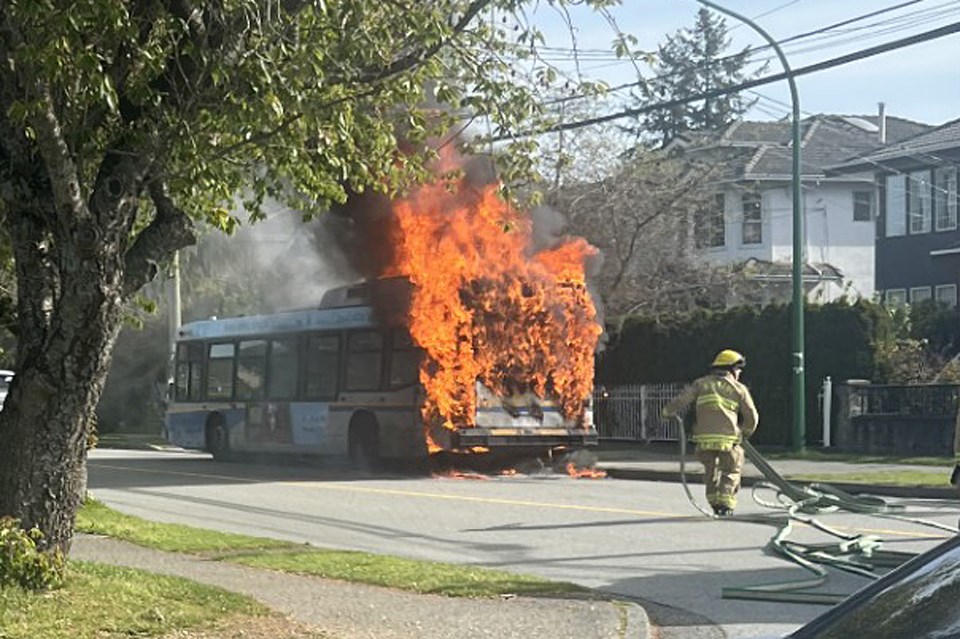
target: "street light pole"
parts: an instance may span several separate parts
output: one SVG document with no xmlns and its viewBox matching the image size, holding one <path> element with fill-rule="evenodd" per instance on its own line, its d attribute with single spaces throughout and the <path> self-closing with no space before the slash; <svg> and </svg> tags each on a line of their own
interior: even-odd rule
<svg viewBox="0 0 960 639">
<path fill-rule="evenodd" d="M 791 437 L 791 448 L 799 453 L 805 447 L 805 388 L 804 365 L 804 298 L 802 277 L 803 263 L 803 216 L 801 182 L 800 106 L 798 92 L 791 68 L 780 46 L 764 29 L 746 17 L 707 0 L 696 0 L 701 4 L 741 21 L 759 33 L 775 51 L 783 67 L 790 89 L 792 104 L 792 211 L 793 233 L 792 288 L 792 392 L 793 414 Z"/>
</svg>

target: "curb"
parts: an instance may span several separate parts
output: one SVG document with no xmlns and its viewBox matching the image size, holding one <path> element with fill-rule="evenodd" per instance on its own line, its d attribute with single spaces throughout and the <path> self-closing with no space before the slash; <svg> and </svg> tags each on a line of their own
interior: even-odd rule
<svg viewBox="0 0 960 639">
<path fill-rule="evenodd" d="M 901 498 L 943 499 L 957 500 L 957 491 L 952 488 L 900 486 L 863 484 L 838 482 L 829 482 L 828 486 L 853 494 L 865 494 Z M 607 472 L 608 477 L 617 479 L 681 483 L 680 471 L 667 471 L 647 469 L 634 469 L 611 467 L 602 464 L 598 466 Z M 747 488 L 766 481 L 766 478 L 747 475 L 742 477 L 741 485 Z M 702 472 L 687 473 L 688 482 L 694 484 L 702 484 Z M 787 475 L 787 481 L 794 481 Z M 815 482 L 799 482 L 803 483 L 817 483 Z"/>
<path fill-rule="evenodd" d="M 617 599 L 609 599 L 609 603 L 619 609 L 622 615 L 622 624 L 618 637 L 625 639 L 649 639 L 658 635 L 651 633 L 651 627 L 649 617 L 645 609 L 640 605 L 633 601 Z"/>
</svg>

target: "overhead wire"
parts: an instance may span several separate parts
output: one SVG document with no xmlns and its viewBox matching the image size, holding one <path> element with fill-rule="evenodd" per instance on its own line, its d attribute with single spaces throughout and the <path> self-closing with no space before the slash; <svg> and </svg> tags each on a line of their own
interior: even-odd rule
<svg viewBox="0 0 960 639">
<path fill-rule="evenodd" d="M 926 0 L 912 0 L 908 2 L 898 4 L 789 37 L 778 41 L 778 46 L 784 49 L 785 53 L 796 54 L 828 49 L 841 44 L 875 38 L 878 34 L 870 34 L 852 39 L 848 37 L 850 32 L 872 28 L 879 25 L 889 24 L 894 25 L 898 22 L 912 19 L 914 22 L 891 27 L 882 33 L 887 34 L 905 30 L 930 22 L 942 20 L 944 16 L 960 12 L 960 8 L 948 9 L 949 13 L 929 15 L 918 21 L 914 14 L 909 14 L 839 33 L 830 33 L 833 29 L 921 2 Z M 673 72 L 608 87 L 606 93 L 611 94 L 641 86 L 646 82 L 664 80 L 676 76 L 680 72 Z M 847 37 L 844 41 L 835 44 L 823 43 L 803 49 L 794 50 L 789 44 L 812 38 L 836 38 Z M 923 13 L 939 10 L 960 4 L 957 0 L 949 1 L 928 9 L 924 9 L 913 13 Z M 593 94 L 580 94 L 554 99 L 548 103 L 592 98 Z M 755 64 L 763 64 L 777 59 L 775 53 L 763 58 L 755 58 L 750 61 Z M 711 60 L 711 64 L 727 62 L 741 54 L 737 53 Z M 773 48 L 768 44 L 749 48 L 752 55 Z M 613 64 L 618 64 L 617 59 L 606 58 Z"/>
<path fill-rule="evenodd" d="M 667 100 L 639 107 L 624 109 L 617 112 L 585 119 L 575 122 L 569 122 L 545 127 L 541 129 L 511 134 L 499 139 L 525 137 L 581 128 L 612 121 L 678 105 L 709 99 L 786 79 L 788 75 L 785 71 L 733 85 L 675 99 Z M 793 69 L 789 75 L 796 77 L 818 72 L 917 44 L 927 42 L 960 32 L 960 21 L 942 27 L 857 51 L 852 53 L 798 68 Z"/>
</svg>

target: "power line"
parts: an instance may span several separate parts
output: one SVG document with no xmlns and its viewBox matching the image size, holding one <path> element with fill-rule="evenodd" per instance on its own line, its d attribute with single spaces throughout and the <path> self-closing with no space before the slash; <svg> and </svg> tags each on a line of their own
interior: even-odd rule
<svg viewBox="0 0 960 639">
<path fill-rule="evenodd" d="M 492 142 L 577 129 L 672 107 L 709 99 L 786 79 L 788 75 L 784 72 L 742 82 L 736 85 L 716 89 L 685 97 L 623 110 L 619 112 L 573 122 L 559 124 L 534 131 L 529 131 L 513 135 L 503 135 L 492 138 Z M 946 26 L 865 49 L 793 70 L 791 76 L 796 77 L 818 72 L 917 44 L 930 41 L 960 32 L 960 21 Z"/>
<path fill-rule="evenodd" d="M 850 18 L 778 41 L 778 45 L 786 45 L 792 43 L 801 44 L 801 40 L 819 35 L 821 40 L 833 37 L 834 42 L 823 42 L 806 48 L 786 51 L 791 54 L 804 53 L 830 48 L 844 43 L 864 39 L 913 27 L 923 22 L 929 22 L 941 17 L 945 7 L 957 3 L 955 0 L 923 10 L 858 27 L 839 33 L 829 33 L 834 29 L 925 1 L 926 0 L 909 0 L 909 1 Z M 608 94 L 636 87 L 646 82 L 667 79 L 682 72 L 670 72 L 647 79 L 622 84 L 607 89 Z M 910 21 L 910 23 L 887 27 L 875 33 L 850 37 L 851 33 L 881 26 Z M 600 50 L 592 50 L 598 57 L 593 57 L 592 61 L 610 60 L 612 65 L 623 63 L 623 58 L 610 58 L 607 50 L 606 57 L 599 57 Z M 573 95 L 552 100 L 547 104 L 552 104 L 593 97 L 590 95 Z M 723 63 L 742 54 L 736 53 L 708 61 L 712 64 Z M 755 47 L 749 48 L 749 55 L 772 48 L 768 43 Z M 777 59 L 776 55 L 772 54 L 767 57 L 759 59 L 750 59 L 754 63 L 764 63 Z M 552 48 L 556 56 L 561 51 L 566 51 L 573 55 L 574 51 L 568 49 Z M 548 56 L 544 60 L 552 59 L 558 61 L 562 59 Z M 942 13 L 937 15 L 928 15 L 935 10 Z M 928 14 L 920 18 L 921 14 Z"/>
</svg>

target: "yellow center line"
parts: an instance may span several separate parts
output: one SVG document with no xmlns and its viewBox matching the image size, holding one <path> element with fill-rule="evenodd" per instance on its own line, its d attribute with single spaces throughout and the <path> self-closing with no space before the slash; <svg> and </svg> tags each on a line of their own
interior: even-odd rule
<svg viewBox="0 0 960 639">
<path fill-rule="evenodd" d="M 591 506 L 499 498 L 479 497 L 394 489 L 377 488 L 323 484 L 298 484 L 294 482 L 278 482 L 287 485 L 294 485 L 303 488 L 325 490 L 335 490 L 414 497 L 433 499 L 471 502 L 503 505 L 526 506 L 551 509 L 620 514 L 627 514 L 658 517 L 685 518 L 693 519 L 695 516 L 663 512 L 618 508 Z"/>
<path fill-rule="evenodd" d="M 492 504 L 526 506 L 576 511 L 639 515 L 644 516 L 695 519 L 699 516 L 654 511 L 567 504 L 498 498 L 490 498 L 384 488 L 377 488 L 314 482 L 307 483 L 287 480 L 275 480 L 263 478 L 253 479 L 209 474 L 139 468 L 101 463 L 93 463 L 96 467 L 117 470 L 191 477 L 202 479 L 214 479 L 230 481 L 238 483 L 270 483 L 307 489 L 379 494 Z"/>
<path fill-rule="evenodd" d="M 691 515 L 672 512 L 649 511 L 645 510 L 555 503 L 538 501 L 456 495 L 420 491 L 367 487 L 316 482 L 302 482 L 261 478 L 244 478 L 232 476 L 164 470 L 146 469 L 95 462 L 90 465 L 108 469 L 229 481 L 250 484 L 269 483 L 306 489 L 389 495 L 453 501 L 529 507 L 587 512 L 696 520 L 704 519 L 701 515 Z M 921 539 L 949 539 L 946 535 L 933 533 L 900 531 L 887 529 L 874 529 L 852 528 L 848 526 L 833 526 L 835 530 Z M 800 521 L 794 525 L 808 526 Z"/>
</svg>

